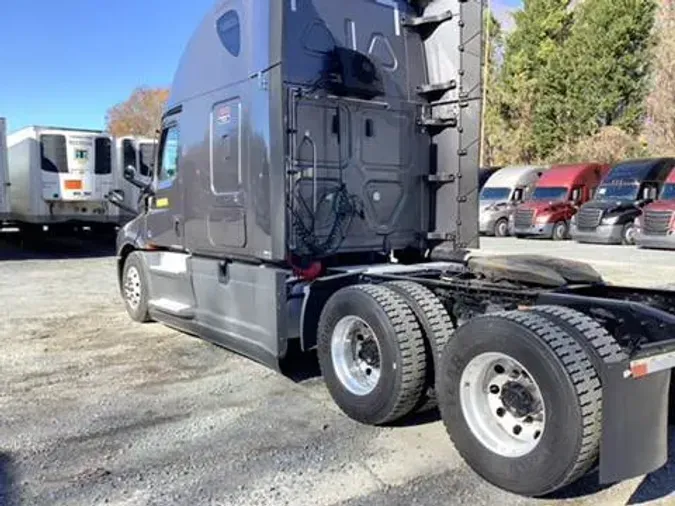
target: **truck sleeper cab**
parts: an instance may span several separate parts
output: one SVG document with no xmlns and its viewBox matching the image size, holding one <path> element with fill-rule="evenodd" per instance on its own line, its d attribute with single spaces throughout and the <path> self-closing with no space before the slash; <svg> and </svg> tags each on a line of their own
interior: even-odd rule
<svg viewBox="0 0 675 506">
<path fill-rule="evenodd" d="M 670 173 L 662 189 L 658 200 L 647 205 L 643 208 L 641 216 L 636 221 L 636 243 L 641 248 L 675 249 L 675 168 Z"/>
<path fill-rule="evenodd" d="M 518 206 L 512 215 L 511 226 L 511 234 L 517 237 L 541 237 L 556 240 L 563 240 L 569 238 L 569 224 L 571 219 L 576 213 L 579 207 L 591 199 L 597 187 L 609 169 L 610 166 L 594 163 L 557 165 L 543 173 L 529 199 Z"/>
<path fill-rule="evenodd" d="M 489 179 L 494 173 L 503 168 L 504 167 L 498 166 L 500 167 L 494 166 L 496 167 L 481 167 L 479 170 L 479 181 L 478 190 L 481 191 Z"/>
<path fill-rule="evenodd" d="M 675 158 L 656 158 L 625 161 L 613 166 L 603 180 L 592 200 L 583 205 L 572 220 L 571 235 L 574 240 L 581 243 L 616 244 L 631 245 L 635 244 L 635 219 L 640 215 L 642 206 L 656 199 L 668 175 L 675 164 Z"/>
<path fill-rule="evenodd" d="M 118 209 L 119 223 L 123 224 L 133 218 L 137 213 L 130 214 L 129 210 L 138 210 L 141 196 L 141 189 L 124 179 L 124 170 L 132 166 L 138 180 L 144 184 L 150 184 L 152 179 L 152 172 L 157 149 L 157 139 L 134 136 L 115 137 L 114 144 L 114 186 L 116 190 L 121 190 L 123 198 L 122 202 L 124 206 Z"/>
<path fill-rule="evenodd" d="M 547 168 L 538 166 L 508 166 L 497 171 L 488 179 L 480 193 L 479 224 L 480 234 L 502 237 L 509 235 L 509 220 L 518 205 L 529 198 L 538 180 Z"/>
<path fill-rule="evenodd" d="M 6 122 L 5 118 L 0 118 L 0 227 L 4 221 L 9 220 L 10 214 L 9 190 L 10 186 L 8 171 L 8 150 L 7 152 Z"/>
<path fill-rule="evenodd" d="M 31 126 L 8 135 L 9 171 L 12 190 L 10 194 L 11 198 L 12 217 L 23 226 L 38 225 L 56 226 L 60 224 L 75 223 L 94 225 L 113 225 L 116 219 L 109 211 L 105 196 L 113 188 L 112 155 L 112 138 L 101 131 L 72 129 L 56 127 Z"/>
<path fill-rule="evenodd" d="M 463 459 L 491 483 L 521 495 L 545 495 L 578 479 L 598 464 L 601 482 L 617 481 L 652 471 L 666 463 L 668 390 L 674 358 L 675 293 L 607 286 L 593 269 L 583 264 L 543 256 L 473 258 L 466 249 L 478 247 L 478 172 L 481 102 L 483 1 L 434 0 L 419 3 L 400 0 L 219 0 L 203 20 L 188 45 L 177 70 L 163 120 L 152 186 L 145 189 L 148 205 L 118 232 L 116 273 L 126 310 L 135 322 L 157 321 L 220 345 L 283 372 L 290 356 L 315 350 L 329 394 L 346 415 L 365 424 L 388 424 L 437 399 L 444 423 Z"/>
</svg>

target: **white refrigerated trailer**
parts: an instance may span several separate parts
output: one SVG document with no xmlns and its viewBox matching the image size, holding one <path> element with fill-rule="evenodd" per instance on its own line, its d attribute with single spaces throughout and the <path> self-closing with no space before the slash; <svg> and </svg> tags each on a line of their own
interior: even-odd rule
<svg viewBox="0 0 675 506">
<path fill-rule="evenodd" d="M 157 141 L 151 138 L 132 136 L 115 137 L 114 144 L 114 188 L 122 192 L 124 208 L 117 208 L 118 215 L 120 223 L 125 223 L 137 214 L 129 212 L 138 208 L 141 190 L 124 178 L 124 170 L 129 167 L 133 167 L 138 180 L 148 185 L 151 180 Z M 111 212 L 115 212 L 115 206 L 111 206 Z"/>
<path fill-rule="evenodd" d="M 0 226 L 9 219 L 10 206 L 9 199 L 9 187 L 8 164 L 8 160 L 6 136 L 6 122 L 5 118 L 0 118 Z"/>
<path fill-rule="evenodd" d="M 58 227 L 64 225 L 80 225 L 94 227 L 110 227 L 117 223 L 117 210 L 106 201 L 105 195 L 112 190 L 114 184 L 112 138 L 102 131 L 40 126 L 30 126 L 10 134 L 7 139 L 8 149 L 8 171 L 11 184 L 11 218 L 26 230 L 36 227 Z"/>
</svg>

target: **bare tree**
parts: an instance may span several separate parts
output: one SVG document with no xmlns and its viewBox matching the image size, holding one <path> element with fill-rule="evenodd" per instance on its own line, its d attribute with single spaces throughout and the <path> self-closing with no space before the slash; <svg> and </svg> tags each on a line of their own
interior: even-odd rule
<svg viewBox="0 0 675 506">
<path fill-rule="evenodd" d="M 653 87 L 647 99 L 647 115 L 645 127 L 645 136 L 653 153 L 660 155 L 675 155 L 675 36 L 675 3 L 671 0 L 661 0 L 656 25 L 658 41 L 654 53 L 654 62 Z"/>
<path fill-rule="evenodd" d="M 597 162 L 613 164 L 629 159 L 647 156 L 646 144 L 644 140 L 633 135 L 616 126 L 607 126 L 601 128 L 596 134 L 583 139 L 573 146 L 565 146 L 548 161 L 558 163 L 583 162 Z"/>
<path fill-rule="evenodd" d="M 107 129 L 110 134 L 117 136 L 132 135 L 154 137 L 156 131 L 160 126 L 162 111 L 169 95 L 169 89 L 140 87 L 133 91 L 130 97 L 126 101 L 116 105 L 108 110 L 106 118 Z"/>
</svg>

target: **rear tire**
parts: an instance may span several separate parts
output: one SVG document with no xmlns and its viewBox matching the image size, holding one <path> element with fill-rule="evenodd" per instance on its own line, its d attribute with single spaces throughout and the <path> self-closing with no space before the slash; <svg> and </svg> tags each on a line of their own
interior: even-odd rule
<svg viewBox="0 0 675 506">
<path fill-rule="evenodd" d="M 151 321 L 149 313 L 149 285 L 147 271 L 141 253 L 137 251 L 133 251 L 127 257 L 124 263 L 121 282 L 122 293 L 126 309 L 129 315 L 133 320 L 141 323 L 145 323 Z"/>
<path fill-rule="evenodd" d="M 568 239 L 568 224 L 564 221 L 560 221 L 555 224 L 552 231 L 552 239 L 555 241 L 562 241 Z"/>
<path fill-rule="evenodd" d="M 318 355 L 320 368 L 327 387 L 334 401 L 347 416 L 362 423 L 377 425 L 392 422 L 408 414 L 418 405 L 424 393 L 427 365 L 423 336 L 419 325 L 412 310 L 401 296 L 383 285 L 357 285 L 341 289 L 333 294 L 322 310 L 318 326 Z"/>
<path fill-rule="evenodd" d="M 475 318 L 458 329 L 443 353 L 439 371 L 438 400 L 445 426 L 458 451 L 474 470 L 492 484 L 514 493 L 529 496 L 543 496 L 574 482 L 592 468 L 599 454 L 602 414 L 602 392 L 600 378 L 589 356 L 579 342 L 588 341 L 605 360 L 623 353 L 615 340 L 592 319 L 576 311 L 556 306 L 540 306 L 528 311 L 503 312 Z M 518 369 L 516 377 L 508 375 Z"/>
<path fill-rule="evenodd" d="M 493 232 L 495 237 L 505 237 L 509 235 L 509 230 L 508 219 L 502 218 L 495 223 Z"/>
<path fill-rule="evenodd" d="M 425 352 L 427 360 L 425 388 L 426 392 L 420 401 L 419 408 L 431 408 L 437 406 L 437 401 L 434 386 L 436 382 L 435 373 L 435 363 L 440 360 L 441 353 L 454 334 L 454 325 L 447 311 L 438 297 L 429 289 L 418 283 L 406 281 L 395 281 L 384 284 L 389 288 L 403 297 L 414 313 L 423 333 L 425 346 Z"/>
</svg>

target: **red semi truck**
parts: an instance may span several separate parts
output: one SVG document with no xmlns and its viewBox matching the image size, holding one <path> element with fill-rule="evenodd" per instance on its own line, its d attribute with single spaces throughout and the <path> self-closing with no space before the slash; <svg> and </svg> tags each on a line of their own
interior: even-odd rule
<svg viewBox="0 0 675 506">
<path fill-rule="evenodd" d="M 670 174 L 665 183 L 662 189 L 658 200 L 649 204 L 644 208 L 641 216 L 637 219 L 636 242 L 639 248 L 652 248 L 675 249 L 675 168 Z"/>
<path fill-rule="evenodd" d="M 541 176 L 534 191 L 528 200 L 519 205 L 511 220 L 511 234 L 517 237 L 543 237 L 555 240 L 563 240 L 569 237 L 569 221 L 576 213 L 581 205 L 591 199 L 595 190 L 608 170 L 609 166 L 596 163 L 585 163 L 581 164 L 559 165 L 552 167 Z"/>
</svg>

